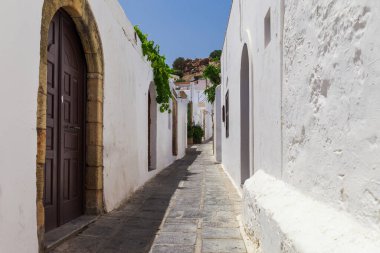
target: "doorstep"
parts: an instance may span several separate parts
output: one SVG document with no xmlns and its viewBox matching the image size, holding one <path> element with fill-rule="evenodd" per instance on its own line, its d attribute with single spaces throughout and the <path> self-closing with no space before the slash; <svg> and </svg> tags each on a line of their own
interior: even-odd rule
<svg viewBox="0 0 380 253">
<path fill-rule="evenodd" d="M 94 216 L 84 215 L 78 218 L 71 221 L 61 226 L 46 233 L 45 234 L 44 243 L 46 251 L 47 252 L 55 248 L 68 239 L 73 236 L 76 235 L 81 232 L 89 225 L 97 220 L 98 216 Z"/>
</svg>

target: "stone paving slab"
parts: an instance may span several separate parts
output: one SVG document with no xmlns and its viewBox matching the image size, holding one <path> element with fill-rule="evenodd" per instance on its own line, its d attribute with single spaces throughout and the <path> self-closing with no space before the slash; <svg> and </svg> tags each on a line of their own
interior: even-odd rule
<svg viewBox="0 0 380 253">
<path fill-rule="evenodd" d="M 202 242 L 202 253 L 217 253 L 215 252 L 222 253 L 245 253 L 247 252 L 243 240 L 235 239 L 204 239 Z"/>
<path fill-rule="evenodd" d="M 194 246 L 190 246 L 186 245 L 187 246 L 181 245 L 155 245 L 152 249 L 151 253 L 193 253 L 195 249 Z"/>
<path fill-rule="evenodd" d="M 172 199 L 163 222 L 160 230 L 152 246 L 151 253 L 169 252 L 174 252 L 178 253 L 185 252 L 207 252 L 211 253 L 222 252 L 229 253 L 240 252 L 247 252 L 239 227 L 237 216 L 241 214 L 241 200 L 239 196 L 221 167 L 222 166 L 216 164 L 210 156 L 210 151 L 211 145 L 203 145 L 199 147 L 202 152 L 188 169 L 192 173 L 186 181 L 180 184 L 185 188 L 177 190 Z M 196 241 L 192 244 L 193 248 L 179 248 L 175 245 L 181 244 L 181 240 L 184 235 L 189 236 L 196 236 Z M 176 232 L 188 232 L 171 237 L 171 241 L 165 232 L 169 228 Z M 192 225 L 189 226 L 187 222 L 190 218 Z M 182 227 L 181 224 L 187 224 Z M 176 223 L 174 227 L 172 223 Z"/>
<path fill-rule="evenodd" d="M 157 253 L 243 253 L 247 252 L 239 227 L 237 216 L 241 214 L 241 200 L 235 189 L 219 164 L 215 163 L 212 157 L 212 144 L 204 144 L 195 149 L 190 149 L 186 157 L 177 161 L 159 174 L 131 197 L 127 203 L 117 210 L 101 217 L 80 234 L 67 241 L 52 251 L 58 253 Z"/>
<path fill-rule="evenodd" d="M 211 227 L 203 227 L 202 236 L 203 239 L 238 239 L 238 240 L 242 239 L 240 232 L 241 231 L 237 228 L 231 228 L 225 229 L 227 228 Z"/>
</svg>

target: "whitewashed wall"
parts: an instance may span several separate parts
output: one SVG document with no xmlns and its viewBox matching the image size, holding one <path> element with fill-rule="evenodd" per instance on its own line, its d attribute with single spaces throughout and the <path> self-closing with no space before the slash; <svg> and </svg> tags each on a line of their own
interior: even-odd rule
<svg viewBox="0 0 380 253">
<path fill-rule="evenodd" d="M 279 13 L 280 5 L 278 0 L 262 1 L 233 1 L 222 57 L 222 84 L 221 93 L 223 104 L 225 104 L 225 95 L 229 90 L 230 106 L 230 135 L 227 139 L 224 126 L 223 131 L 223 163 L 226 169 L 231 175 L 236 185 L 240 185 L 240 73 L 241 59 L 244 45 L 247 45 L 249 57 L 250 81 L 250 101 L 247 105 L 250 110 L 250 118 L 251 122 L 250 133 L 246 138 L 250 138 L 251 162 L 251 176 L 257 169 L 263 169 L 279 177 L 281 176 L 281 64 L 280 60 L 281 52 L 280 42 L 281 38 L 281 25 Z M 270 7 L 272 11 L 272 40 L 266 47 L 264 43 L 264 18 Z"/>
<path fill-rule="evenodd" d="M 206 141 L 211 139 L 213 136 L 213 116 L 214 110 L 213 105 L 209 104 L 211 103 L 206 103 L 206 106 L 204 116 L 205 117 L 204 122 L 204 129 L 205 133 L 204 134 L 204 138 Z"/>
<path fill-rule="evenodd" d="M 375 0 L 335 1 L 331 0 L 313 1 L 280 0 L 266 1 L 239 0 L 233 3 L 222 56 L 222 83 L 221 97 L 223 106 L 226 92 L 230 91 L 230 138 L 225 138 L 225 128 L 223 124 L 222 157 L 223 163 L 236 185 L 240 185 L 240 68 L 242 47 L 247 43 L 250 61 L 250 90 L 251 132 L 251 173 L 255 175 L 244 184 L 244 222 L 249 233 L 263 252 L 378 252 L 380 239 L 380 176 L 379 127 L 380 123 L 379 76 L 380 40 L 376 35 L 380 30 L 380 6 Z M 271 42 L 265 48 L 264 39 L 264 17 L 271 8 Z"/>
<path fill-rule="evenodd" d="M 0 73 L 2 77 L 0 99 L 0 113 L 2 117 L 0 128 L 0 207 L 0 252 L 38 252 L 36 217 L 36 153 L 37 141 L 36 126 L 37 92 L 39 80 L 40 38 L 43 0 L 36 0 L 32 2 L 25 0 L 17 1 L 5 0 L 1 2 L 0 15 L 0 33 L 2 34 L 0 42 Z M 133 28 L 116 0 L 88 0 L 96 19 L 103 47 L 105 72 L 104 79 L 104 194 L 106 211 L 110 211 L 117 207 L 139 187 L 176 159 L 184 156 L 186 144 L 186 132 L 183 128 L 186 123 L 186 106 L 181 103 L 179 113 L 181 130 L 179 134 L 179 157 L 173 157 L 171 147 L 171 131 L 167 130 L 160 140 L 160 145 L 169 147 L 170 142 L 170 149 L 161 150 L 157 170 L 148 173 L 147 151 L 148 147 L 147 126 L 147 92 L 153 77 L 150 65 L 143 57 L 139 45 L 134 44 Z M 164 128 L 168 129 L 168 118 L 163 114 L 158 114 L 158 129 Z"/>
<path fill-rule="evenodd" d="M 0 134 L 0 252 L 38 252 L 37 235 L 36 206 L 36 169 L 37 135 L 36 131 L 37 99 L 37 92 L 39 81 L 39 68 L 42 1 L 34 1 L 32 5 L 28 0 L 20 1 L 5 0 L 1 2 L 0 15 L 0 31 L 2 39 L 0 41 L 0 73 L 2 80 L 0 84 L 1 89 L 0 96 L 0 113 L 1 117 Z"/>
<path fill-rule="evenodd" d="M 177 100 L 178 104 L 178 154 L 177 158 L 181 158 L 185 156 L 186 155 L 187 141 L 187 131 L 188 117 L 187 113 L 188 105 L 188 100 L 186 99 L 182 99 L 178 98 Z"/>
<path fill-rule="evenodd" d="M 105 60 L 105 69 L 104 132 L 104 161 L 105 169 L 104 173 L 105 185 L 104 191 L 107 211 L 112 210 L 117 207 L 135 190 L 176 159 L 172 154 L 171 144 L 172 140 L 172 130 L 169 126 L 169 118 L 168 113 L 160 113 L 158 104 L 157 109 L 157 136 L 156 170 L 148 172 L 148 127 L 147 120 L 148 102 L 148 90 L 153 78 L 150 65 L 142 55 L 140 46 L 134 43 L 134 28 L 125 15 L 122 9 L 117 1 L 98 2 L 94 1 L 92 8 L 98 24 L 102 41 Z"/>
<path fill-rule="evenodd" d="M 283 90 L 284 140 L 283 144 L 284 156 L 284 165 L 283 172 L 284 180 L 321 201 L 327 202 L 337 208 L 348 212 L 369 225 L 380 229 L 380 75 L 380 36 L 380 5 L 378 1 L 367 0 L 339 1 L 323 0 L 307 4 L 290 1 L 286 4 L 284 44 L 284 86 Z M 307 7 L 308 13 L 303 12 Z"/>
<path fill-rule="evenodd" d="M 163 113 L 159 112 L 159 107 L 157 115 L 158 117 L 157 124 L 157 161 L 156 168 L 159 170 L 166 167 L 175 161 L 176 159 L 184 157 L 186 148 L 187 136 L 187 101 L 185 100 L 177 99 L 178 110 L 177 131 L 178 135 L 177 139 L 178 143 L 178 156 L 173 156 L 172 142 L 173 130 L 173 115 L 167 112 Z M 183 127 L 186 126 L 186 128 Z"/>
<path fill-rule="evenodd" d="M 223 125 L 222 118 L 222 102 L 223 104 L 221 93 L 221 85 L 219 85 L 216 89 L 215 93 L 214 112 L 214 155 L 217 162 L 222 162 L 222 129 Z"/>
</svg>

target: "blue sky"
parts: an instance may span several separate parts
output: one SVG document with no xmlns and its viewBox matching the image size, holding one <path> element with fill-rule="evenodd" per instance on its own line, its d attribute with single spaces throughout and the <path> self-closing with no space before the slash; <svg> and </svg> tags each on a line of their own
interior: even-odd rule
<svg viewBox="0 0 380 253">
<path fill-rule="evenodd" d="M 193 58 L 199 58 L 208 57 L 209 53 L 216 49 L 222 49 L 226 27 L 228 22 L 231 0 L 119 0 L 128 17 L 134 25 L 138 25 L 144 33 L 149 34 L 149 39 L 153 40 L 160 45 L 161 53 L 166 56 L 168 64 L 171 66 L 174 59 L 178 57 Z"/>
</svg>

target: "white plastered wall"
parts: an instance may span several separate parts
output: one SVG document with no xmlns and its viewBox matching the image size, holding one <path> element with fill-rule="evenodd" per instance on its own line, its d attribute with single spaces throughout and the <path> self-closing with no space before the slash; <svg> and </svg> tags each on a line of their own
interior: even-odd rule
<svg viewBox="0 0 380 253">
<path fill-rule="evenodd" d="M 251 130 L 255 137 L 251 144 L 254 149 L 251 170 L 260 173 L 246 182 L 244 193 L 244 222 L 252 236 L 259 241 L 264 252 L 356 252 L 358 244 L 369 252 L 375 252 L 378 247 L 380 223 L 380 175 L 379 128 L 380 122 L 379 73 L 380 39 L 375 36 L 380 30 L 379 19 L 380 7 L 376 1 L 351 1 L 345 2 L 328 0 L 318 1 L 256 1 L 240 0 L 233 3 L 222 56 L 222 105 L 228 88 L 230 94 L 230 137 L 226 139 L 223 124 L 223 164 L 237 185 L 240 177 L 239 145 L 240 141 L 239 114 L 240 54 L 245 42 L 249 47 L 252 93 L 251 107 L 253 120 Z M 271 43 L 264 48 L 264 18 L 271 7 Z M 304 237 L 314 238 L 307 242 Z"/>
<path fill-rule="evenodd" d="M 204 124 L 205 122 L 204 128 L 205 132 L 204 137 L 205 141 L 210 140 L 213 136 L 213 116 L 214 110 L 213 105 L 207 102 L 206 105 L 204 116 L 205 117 Z"/>
<path fill-rule="evenodd" d="M 0 31 L 2 35 L 0 42 L 0 73 L 2 77 L 0 99 L 0 113 L 2 117 L 0 128 L 0 203 L 0 252 L 38 252 L 36 209 L 36 169 L 37 135 L 36 131 L 37 95 L 39 76 L 41 19 L 43 0 L 36 0 L 32 2 L 25 0 L 17 1 L 5 0 L 1 2 L 0 15 Z M 104 197 L 106 210 L 110 211 L 116 208 L 137 189 L 168 165 L 185 154 L 186 140 L 186 105 L 181 103 L 179 113 L 181 131 L 178 132 L 179 140 L 179 155 L 173 158 L 171 148 L 172 139 L 170 130 L 162 137 L 161 144 L 170 147 L 160 154 L 162 160 L 155 171 L 148 173 L 147 149 L 148 145 L 147 126 L 147 92 L 153 77 L 150 65 L 142 55 L 140 46 L 134 40 L 134 29 L 116 0 L 88 0 L 96 20 L 103 48 L 105 72 L 104 78 Z M 158 128 L 167 128 L 167 115 L 158 113 Z"/>
<path fill-rule="evenodd" d="M 216 159 L 217 162 L 222 162 L 222 129 L 223 125 L 222 118 L 222 102 L 221 89 L 221 85 L 219 85 L 216 89 L 215 93 L 214 112 L 214 155 Z"/>
<path fill-rule="evenodd" d="M 176 157 L 172 156 L 172 128 L 169 124 L 169 116 L 167 112 L 161 113 L 157 104 L 156 139 L 156 169 L 148 172 L 148 125 L 147 121 L 148 103 L 148 91 L 153 79 L 152 69 L 142 53 L 139 43 L 135 44 L 133 26 L 129 21 L 117 1 L 109 1 L 105 2 L 98 0 L 96 5 L 92 7 L 94 14 L 97 20 L 103 46 L 105 70 L 104 129 L 104 189 L 106 208 L 109 211 L 117 207 L 137 189 L 180 156 Z M 184 155 L 184 149 L 178 153 Z"/>
<path fill-rule="evenodd" d="M 281 64 L 279 60 L 281 55 L 281 49 L 280 45 L 281 37 L 280 6 L 279 1 L 274 0 L 268 1 L 254 1 L 233 1 L 222 57 L 222 82 L 221 93 L 222 105 L 225 105 L 225 94 L 229 91 L 230 106 L 229 137 L 226 139 L 225 122 L 223 127 L 222 140 L 223 149 L 222 153 L 224 167 L 230 174 L 236 185 L 240 185 L 240 73 L 241 59 L 244 45 L 247 45 L 249 57 L 250 81 L 250 101 L 247 105 L 250 109 L 251 122 L 250 127 L 250 143 L 251 157 L 250 161 L 251 175 L 257 170 L 261 169 L 281 178 Z M 272 38 L 270 43 L 265 47 L 264 40 L 264 17 L 271 8 L 271 21 Z"/>
<path fill-rule="evenodd" d="M 380 230 L 380 84 L 380 64 L 378 60 L 380 56 L 379 18 L 380 14 L 379 2 L 370 0 L 336 1 L 325 0 L 312 2 L 307 4 L 294 1 L 287 1 L 285 12 L 284 57 L 284 84 L 283 93 L 284 125 L 283 129 L 284 137 L 284 180 L 318 200 L 328 203 L 337 209 L 349 212 L 362 222 Z"/>
<path fill-rule="evenodd" d="M 0 31 L 1 35 L 0 46 L 0 74 L 1 78 L 0 107 L 1 122 L 0 127 L 0 246 L 0 252 L 38 252 L 36 209 L 36 165 L 37 143 L 36 121 L 37 109 L 37 93 L 39 81 L 40 34 L 41 26 L 42 0 L 33 1 L 33 5 L 28 0 L 21 1 L 5 0 L 1 2 L 0 15 Z"/>
<path fill-rule="evenodd" d="M 159 112 L 159 108 L 158 107 L 157 120 L 158 121 L 157 128 L 157 169 L 161 169 L 166 167 L 172 163 L 177 159 L 182 158 L 185 154 L 187 138 L 187 126 L 184 133 L 184 125 L 186 125 L 187 115 L 187 101 L 183 101 L 177 98 L 178 113 L 177 124 L 177 134 L 178 156 L 173 156 L 172 142 L 173 134 L 173 117 L 172 113 L 167 112 L 163 113 Z M 172 101 L 171 104 L 172 107 Z"/>
</svg>

